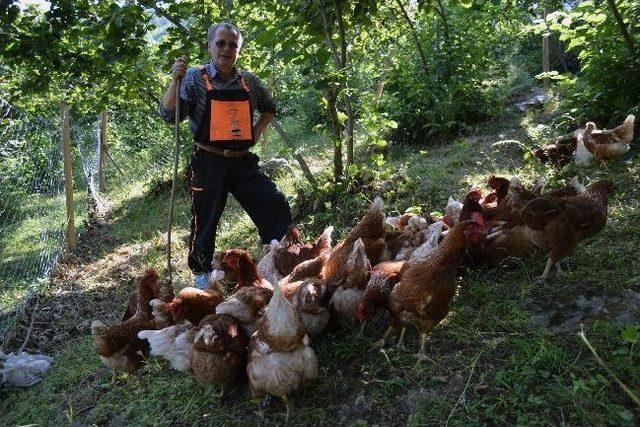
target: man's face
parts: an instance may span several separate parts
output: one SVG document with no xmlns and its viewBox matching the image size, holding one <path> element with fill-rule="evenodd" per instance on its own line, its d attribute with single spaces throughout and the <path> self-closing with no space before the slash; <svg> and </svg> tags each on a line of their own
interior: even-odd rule
<svg viewBox="0 0 640 427">
<path fill-rule="evenodd" d="M 213 38 L 209 43 L 208 49 L 213 61 L 216 66 L 224 71 L 230 71 L 237 59 L 240 46 L 239 45 L 239 36 L 235 31 L 224 28 L 220 28 L 216 32 Z"/>
</svg>

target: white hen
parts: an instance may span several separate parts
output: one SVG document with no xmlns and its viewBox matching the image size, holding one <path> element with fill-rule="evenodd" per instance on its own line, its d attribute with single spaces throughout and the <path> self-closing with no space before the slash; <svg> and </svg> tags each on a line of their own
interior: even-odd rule
<svg viewBox="0 0 640 427">
<path fill-rule="evenodd" d="M 138 338 L 148 340 L 151 348 L 151 355 L 162 357 L 169 361 L 174 369 L 184 372 L 189 372 L 191 367 L 190 359 L 193 346 L 193 341 L 195 333 L 195 329 L 191 323 L 186 320 L 182 322 L 159 330 L 143 330 L 138 333 Z"/>
</svg>

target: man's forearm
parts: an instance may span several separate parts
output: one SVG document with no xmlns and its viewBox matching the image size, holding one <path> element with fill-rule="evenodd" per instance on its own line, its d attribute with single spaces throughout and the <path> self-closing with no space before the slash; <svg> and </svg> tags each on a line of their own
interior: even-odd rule
<svg viewBox="0 0 640 427">
<path fill-rule="evenodd" d="M 165 95 L 162 100 L 162 107 L 166 110 L 170 111 L 175 110 L 176 104 L 176 91 L 179 90 L 177 82 L 178 81 L 172 80 L 171 84 Z"/>
<path fill-rule="evenodd" d="M 257 142 L 270 122 L 274 119 L 275 115 L 269 112 L 265 112 L 260 115 L 259 119 L 254 128 L 254 133 L 255 141 Z"/>
</svg>

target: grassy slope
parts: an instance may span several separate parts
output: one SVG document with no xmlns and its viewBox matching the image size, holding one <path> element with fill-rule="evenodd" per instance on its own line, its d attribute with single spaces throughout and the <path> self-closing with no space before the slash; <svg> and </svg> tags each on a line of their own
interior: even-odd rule
<svg viewBox="0 0 640 427">
<path fill-rule="evenodd" d="M 552 183 L 579 173 L 582 180 L 609 173 L 619 188 L 611 204 L 609 223 L 600 235 L 582 244 L 569 259 L 570 273 L 541 286 L 532 280 L 545 266 L 542 256 L 511 269 L 476 271 L 463 278 L 449 317 L 433 332 L 427 350 L 433 361 L 417 365 L 410 354 L 399 354 L 390 348 L 383 351 L 367 351 L 368 346 L 385 328 L 381 321 L 361 333 L 347 329 L 327 335 L 315 346 L 321 366 L 320 377 L 295 396 L 292 424 L 372 423 L 425 425 L 449 422 L 453 424 L 604 424 L 631 425 L 638 422 L 638 410 L 597 364 L 572 328 L 555 328 L 578 296 L 621 296 L 626 289 L 640 291 L 640 279 L 634 265 L 640 240 L 640 202 L 634 190 L 640 185 L 640 166 L 637 162 L 637 146 L 632 151 L 632 160 L 612 166 L 607 172 L 594 168 L 565 170 L 558 175 L 534 163 L 523 164 L 517 146 L 509 143 L 492 148 L 491 143 L 501 139 L 527 140 L 526 129 L 513 122 L 504 124 L 516 132 L 499 137 L 500 129 L 484 129 L 479 136 L 470 137 L 417 154 L 413 148 L 394 148 L 390 162 L 416 181 L 416 190 L 403 195 L 390 211 L 426 204 L 428 210 L 440 210 L 449 195 L 460 196 L 469 185 L 482 183 L 488 173 L 518 174 L 526 183 L 543 173 L 552 178 Z M 284 423 L 283 408 L 279 401 L 264 410 L 248 399 L 245 387 L 222 403 L 216 395 L 218 388 L 199 385 L 188 376 L 169 370 L 164 363 L 155 359 L 130 378 L 109 389 L 100 386 L 111 378 L 92 351 L 90 334 L 85 330 L 57 354 L 53 371 L 37 386 L 22 392 L 4 391 L 0 409 L 7 425 L 34 423 L 57 425 L 71 421 L 102 425 L 119 421 L 129 425 L 249 425 L 257 422 Z M 112 231 L 122 245 L 104 251 L 90 268 L 98 275 L 75 284 L 88 291 L 97 287 L 118 287 L 103 269 L 117 261 L 136 267 L 153 265 L 164 268 L 163 235 L 166 194 L 151 197 L 141 194 L 118 205 L 114 211 Z M 622 342 L 620 325 L 601 315 L 585 318 L 588 337 L 622 380 L 639 394 L 640 374 L 638 349 Z M 223 219 L 219 246 L 257 247 L 257 239 L 250 222 L 232 202 Z M 187 229 L 176 226 L 175 249 L 178 287 L 188 283 L 183 247 Z M 547 327 L 540 327 L 530 319 L 536 309 L 556 313 Z M 186 225 L 187 201 L 183 198 L 178 205 L 177 223 Z M 284 178 L 279 184 L 292 195 L 292 178 Z M 417 350 L 417 336 L 409 334 L 408 348 Z M 116 256 L 124 251 L 130 256 L 124 262 Z M 127 292 L 120 292 L 118 297 L 122 302 Z M 311 224 L 315 230 L 326 224 Z M 164 220 L 149 221 L 150 215 Z M 335 224 L 343 233 L 345 225 Z"/>
<path fill-rule="evenodd" d="M 15 303 L 23 299 L 25 291 L 32 277 L 37 276 L 42 272 L 42 263 L 49 261 L 41 258 L 55 257 L 56 252 L 65 231 L 61 226 L 66 220 L 64 193 L 55 197 L 35 196 L 22 201 L 21 210 L 22 221 L 18 221 L 3 229 L 0 238 L 0 313 L 15 308 Z M 85 206 L 85 192 L 77 191 L 74 195 L 74 212 L 76 224 L 81 224 L 86 217 Z"/>
</svg>

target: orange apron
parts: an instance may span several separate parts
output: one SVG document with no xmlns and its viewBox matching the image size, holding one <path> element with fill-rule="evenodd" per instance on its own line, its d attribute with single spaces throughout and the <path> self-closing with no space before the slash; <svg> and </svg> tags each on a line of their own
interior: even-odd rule
<svg viewBox="0 0 640 427">
<path fill-rule="evenodd" d="M 196 141 L 201 144 L 224 150 L 237 151 L 243 151 L 254 145 L 254 139 L 252 121 L 253 113 L 250 101 L 251 95 L 249 89 L 240 75 L 240 88 L 228 89 L 213 89 L 204 66 L 201 66 L 201 72 L 207 91 L 205 109 L 202 119 L 195 135 Z"/>
</svg>

